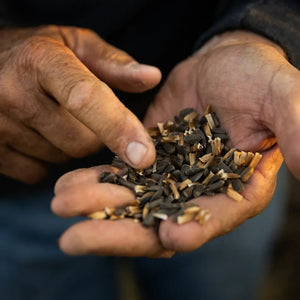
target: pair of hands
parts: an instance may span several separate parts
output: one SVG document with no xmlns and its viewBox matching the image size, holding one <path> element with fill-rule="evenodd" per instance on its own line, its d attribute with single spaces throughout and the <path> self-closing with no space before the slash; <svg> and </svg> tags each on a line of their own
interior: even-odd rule
<svg viewBox="0 0 300 300">
<path fill-rule="evenodd" d="M 251 151 L 264 151 L 263 159 L 243 192 L 245 200 L 238 204 L 223 195 L 212 197 L 203 197 L 193 200 L 211 211 L 212 217 L 209 222 L 201 226 L 193 222 L 182 225 L 178 225 L 169 220 L 162 222 L 157 235 L 152 229 L 147 229 L 129 220 L 112 221 L 104 220 L 90 220 L 75 224 L 64 233 L 60 240 L 60 248 L 68 254 L 79 255 L 89 253 L 107 255 L 169 257 L 176 251 L 192 251 L 211 239 L 232 230 L 241 223 L 262 211 L 271 199 L 275 186 L 277 172 L 282 162 L 281 150 L 291 171 L 300 179 L 299 125 L 300 120 L 299 101 L 299 73 L 287 60 L 281 48 L 264 38 L 252 33 L 237 31 L 218 36 L 209 41 L 197 52 L 174 68 L 152 105 L 148 109 L 144 123 L 146 127 L 154 125 L 158 121 L 170 119 L 184 107 L 190 106 L 201 112 L 210 103 L 231 138 L 231 146 Z M 1 106 L 6 105 L 8 114 L 2 114 L 3 123 L 20 125 L 20 129 L 15 131 L 13 142 L 5 139 L 4 155 L 16 159 L 14 163 L 23 166 L 26 176 L 20 175 L 20 167 L 14 171 L 3 163 L 1 173 L 26 181 L 29 172 L 38 175 L 30 177 L 36 180 L 44 173 L 44 162 L 62 162 L 69 156 L 83 156 L 97 149 L 103 143 L 134 167 L 146 167 L 152 163 L 155 155 L 154 148 L 141 123 L 116 98 L 109 86 L 132 92 L 144 91 L 156 85 L 160 79 L 160 72 L 156 68 L 138 64 L 127 54 L 107 44 L 92 32 L 74 28 L 46 27 L 38 29 L 2 32 L 2 39 L 7 40 L 15 47 L 1 49 L 3 75 L 0 79 L 3 88 Z M 99 173 L 108 170 L 110 166 L 99 166 L 94 168 L 77 170 L 60 177 L 55 188 L 56 195 L 52 202 L 52 210 L 60 216 L 65 217 L 88 214 L 101 209 L 130 203 L 134 196 L 126 188 L 105 183 L 98 183 Z M 18 135 L 24 135 L 25 128 L 32 141 L 25 143 Z M 20 86 L 15 87 L 17 77 Z"/>
</svg>

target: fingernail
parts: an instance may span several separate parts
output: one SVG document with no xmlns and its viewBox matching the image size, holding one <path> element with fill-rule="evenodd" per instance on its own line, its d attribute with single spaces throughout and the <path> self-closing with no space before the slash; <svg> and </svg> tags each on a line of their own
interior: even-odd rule
<svg viewBox="0 0 300 300">
<path fill-rule="evenodd" d="M 147 151 L 147 148 L 142 144 L 138 142 L 130 142 L 127 147 L 126 154 L 127 157 L 131 164 L 135 166 L 136 165 L 137 165 L 143 160 L 144 156 Z"/>
</svg>

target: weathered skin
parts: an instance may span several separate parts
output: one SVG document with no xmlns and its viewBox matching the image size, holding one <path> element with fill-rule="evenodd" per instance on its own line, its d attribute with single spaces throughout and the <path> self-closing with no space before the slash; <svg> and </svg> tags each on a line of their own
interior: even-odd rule
<svg viewBox="0 0 300 300">
<path fill-rule="evenodd" d="M 157 236 L 152 229 L 146 229 L 128 220 L 113 221 L 99 220 L 90 220 L 74 225 L 62 235 L 59 244 L 63 251 L 72 255 L 79 255 L 91 253 L 102 255 L 113 254 L 112 255 L 166 257 L 172 255 L 176 251 L 192 251 L 211 239 L 232 230 L 240 224 L 261 212 L 268 204 L 272 197 L 275 187 L 277 174 L 283 159 L 282 152 L 288 166 L 295 176 L 300 178 L 300 153 L 299 148 L 300 130 L 300 84 L 299 71 L 290 64 L 281 48 L 267 39 L 249 32 L 237 31 L 223 34 L 212 39 L 197 52 L 174 68 L 152 105 L 148 109 L 145 120 L 145 126 L 151 126 L 160 121 L 171 119 L 184 107 L 193 107 L 201 113 L 209 103 L 217 114 L 223 127 L 227 130 L 231 139 L 230 145 L 248 151 L 262 151 L 263 158 L 243 191 L 244 201 L 237 203 L 231 200 L 225 195 L 219 194 L 213 197 L 203 197 L 193 200 L 203 207 L 210 209 L 212 217 L 206 224 L 200 225 L 195 222 L 179 225 L 169 221 L 162 222 Z M 108 169 L 103 165 L 95 168 L 78 170 L 65 175 L 56 183 L 56 195 L 52 202 L 52 211 L 61 216 L 71 216 L 103 209 L 112 189 L 106 184 L 98 184 L 99 173 Z M 128 190 L 126 195 L 116 197 L 119 205 L 131 202 L 132 196 Z M 121 187 L 117 187 L 119 193 L 126 192 Z M 80 201 L 84 197 L 84 202 Z"/>
</svg>

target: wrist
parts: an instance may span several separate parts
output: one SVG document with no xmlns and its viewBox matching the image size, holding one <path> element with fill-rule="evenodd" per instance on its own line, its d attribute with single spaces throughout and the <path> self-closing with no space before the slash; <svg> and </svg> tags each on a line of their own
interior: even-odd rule
<svg viewBox="0 0 300 300">
<path fill-rule="evenodd" d="M 283 48 L 274 42 L 267 38 L 261 35 L 257 34 L 253 32 L 241 30 L 236 30 L 232 31 L 228 31 L 218 35 L 214 36 L 205 43 L 194 55 L 204 55 L 218 48 L 237 45 L 254 44 L 258 44 L 267 46 L 272 47 L 276 50 L 283 56 L 287 59 L 287 55 Z"/>
</svg>

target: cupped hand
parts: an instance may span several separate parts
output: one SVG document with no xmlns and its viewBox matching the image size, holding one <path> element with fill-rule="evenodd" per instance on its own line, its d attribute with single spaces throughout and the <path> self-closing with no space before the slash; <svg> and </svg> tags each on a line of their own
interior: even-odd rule
<svg viewBox="0 0 300 300">
<path fill-rule="evenodd" d="M 46 26 L 37 28 L 15 29 L 0 29 L 0 64 L 1 75 L 0 80 L 0 173 L 25 182 L 32 183 L 40 179 L 46 173 L 46 163 L 63 163 L 70 157 L 80 157 L 93 153 L 105 144 L 133 167 L 146 167 L 154 161 L 155 153 L 151 140 L 138 120 L 115 96 L 110 87 L 130 92 L 142 92 L 155 86 L 160 80 L 160 72 L 157 68 L 140 64 L 126 53 L 110 45 L 90 30 L 71 27 Z"/>
<path fill-rule="evenodd" d="M 225 195 L 219 195 L 212 197 L 204 197 L 194 200 L 201 206 L 210 209 L 212 217 L 210 221 L 201 226 L 193 222 L 179 226 L 169 221 L 161 223 L 159 234 L 160 241 L 166 248 L 178 251 L 192 251 L 214 237 L 224 234 L 233 229 L 243 222 L 261 212 L 268 204 L 274 192 L 277 173 L 283 160 L 281 150 L 289 166 L 296 176 L 300 176 L 300 150 L 299 146 L 300 132 L 300 112 L 298 108 L 300 103 L 296 93 L 300 96 L 299 71 L 289 64 L 284 53 L 279 46 L 264 38 L 252 33 L 238 31 L 227 33 L 213 39 L 191 57 L 174 68 L 160 92 L 146 114 L 145 126 L 154 126 L 156 122 L 169 119 L 181 109 L 185 107 L 192 107 L 201 112 L 210 104 L 220 120 L 221 126 L 227 130 L 230 139 L 229 146 L 248 151 L 262 151 L 263 158 L 242 193 L 244 200 L 240 203 L 231 202 Z M 275 141 L 278 140 L 279 148 Z"/>
<path fill-rule="evenodd" d="M 185 252 L 194 250 L 211 239 L 232 230 L 247 219 L 256 215 L 264 209 L 270 201 L 275 188 L 277 172 L 282 161 L 282 157 L 278 147 L 274 147 L 265 153 L 255 172 L 247 183 L 242 194 L 244 198 L 241 202 L 236 202 L 224 194 L 218 194 L 212 197 L 204 196 L 191 200 L 205 209 L 209 209 L 211 217 L 208 221 L 201 225 L 194 221 L 179 225 L 171 220 L 162 221 L 157 232 L 154 228 L 147 228 L 131 219 L 107 220 L 100 220 L 90 219 L 74 224 L 63 233 L 59 240 L 59 248 L 68 255 L 83 255 L 87 254 L 102 255 L 160 257 L 169 258 L 176 252 Z M 107 207 L 111 208 L 128 205 L 136 198 L 129 189 L 115 184 L 98 182 L 102 172 L 118 171 L 110 166 L 99 166 L 91 168 L 75 170 L 64 175 L 57 181 L 55 188 L 55 196 L 51 204 L 52 212 L 61 217 L 87 216 L 93 212 L 102 211 Z"/>
</svg>

